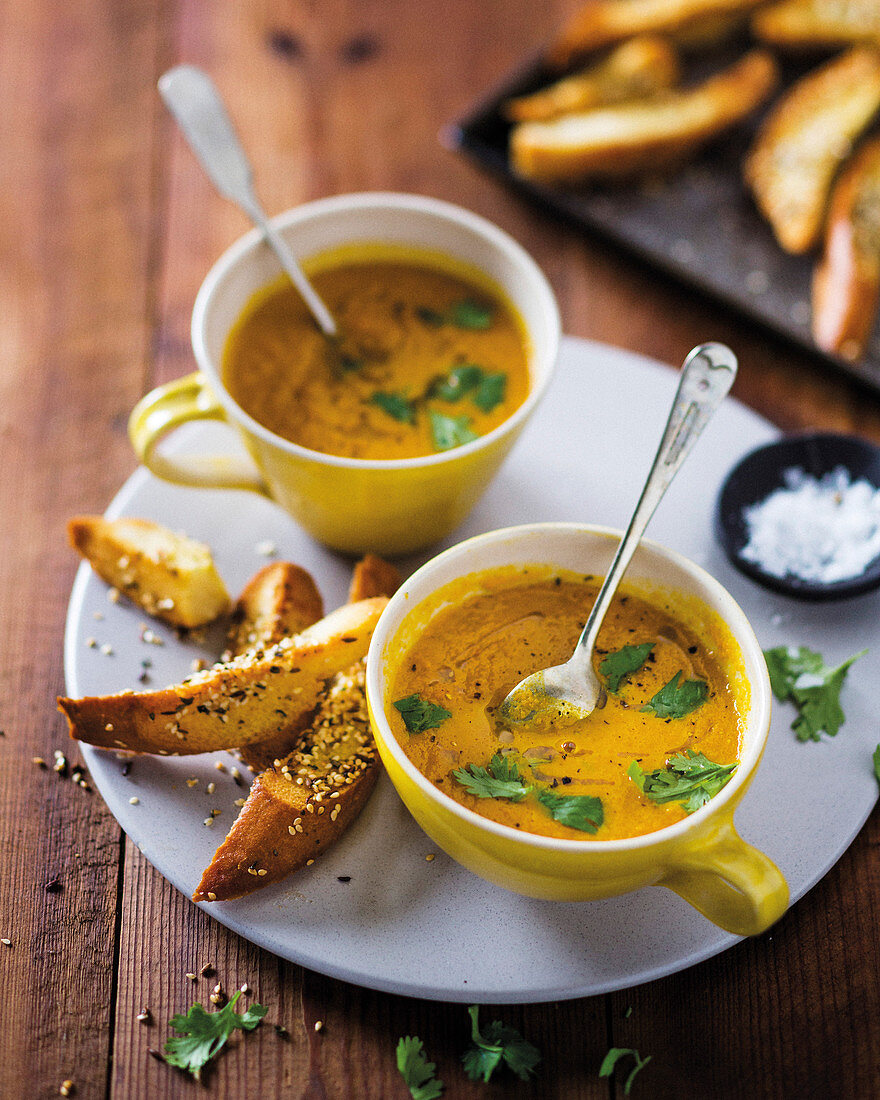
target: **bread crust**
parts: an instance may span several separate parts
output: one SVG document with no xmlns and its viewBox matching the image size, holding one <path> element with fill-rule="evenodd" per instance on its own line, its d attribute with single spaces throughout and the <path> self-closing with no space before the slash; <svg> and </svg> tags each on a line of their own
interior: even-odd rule
<svg viewBox="0 0 880 1100">
<path fill-rule="evenodd" d="M 681 70 L 676 49 L 668 39 L 651 35 L 643 35 L 626 41 L 613 49 L 606 57 L 582 70 L 531 94 L 511 99 L 504 106 L 504 114 L 512 121 L 545 121 L 569 112 L 581 111 L 628 101 L 649 98 L 662 91 L 672 89 L 681 79 Z"/>
<path fill-rule="evenodd" d="M 873 328 L 880 300 L 880 136 L 865 143 L 844 170 L 834 188 L 831 200 L 823 255 L 815 270 L 813 285 L 813 332 L 816 342 L 822 349 L 854 362 L 863 356 Z"/>
<path fill-rule="evenodd" d="M 763 0 L 587 0 L 583 7 L 566 23 L 547 50 L 546 61 L 551 67 L 564 68 L 581 56 L 639 34 L 654 33 L 678 35 L 689 33 L 693 26 L 725 16 L 745 16 Z"/>
<path fill-rule="evenodd" d="M 241 897 L 270 884 L 307 865 L 329 848 L 358 816 L 375 785 L 379 771 L 379 756 L 370 731 L 364 691 L 364 662 L 335 677 L 295 750 L 255 779 L 244 806 L 223 843 L 219 847 L 192 897 L 197 901 L 223 901 Z"/>
<path fill-rule="evenodd" d="M 189 628 L 204 626 L 218 618 L 229 609 L 230 599 L 224 584 L 216 569 L 209 546 L 148 520 L 128 517 L 110 520 L 98 515 L 84 515 L 71 518 L 66 526 L 70 543 L 89 563 L 100 577 L 151 615 L 175 626 Z"/>
<path fill-rule="evenodd" d="M 68 718 L 72 738 L 101 747 L 170 755 L 185 755 L 239 747 L 264 740 L 316 706 L 324 680 L 347 668 L 366 654 L 372 631 L 388 600 L 379 597 L 340 608 L 295 638 L 287 639 L 268 649 L 254 649 L 228 663 L 220 663 L 169 688 L 148 692 L 127 692 L 81 699 L 59 698 L 58 705 Z"/>
<path fill-rule="evenodd" d="M 767 51 L 752 51 L 729 68 L 696 88 L 672 94 L 656 100 L 620 105 L 565 116 L 549 122 L 518 124 L 511 133 L 510 156 L 512 167 L 521 175 L 541 182 L 571 184 L 594 178 L 619 178 L 654 170 L 677 163 L 712 138 L 750 113 L 769 95 L 779 79 L 776 63 Z"/>
<path fill-rule="evenodd" d="M 803 254 L 818 244 L 835 175 L 851 153 L 853 146 L 880 109 L 880 50 L 867 46 L 857 46 L 801 79 L 776 103 L 762 125 L 745 162 L 744 177 L 783 250 L 796 254 Z"/>
<path fill-rule="evenodd" d="M 752 16 L 751 25 L 754 36 L 765 44 L 792 51 L 808 51 L 840 48 L 866 41 L 880 44 L 880 5 L 874 0 L 782 0 L 761 9 Z"/>
</svg>

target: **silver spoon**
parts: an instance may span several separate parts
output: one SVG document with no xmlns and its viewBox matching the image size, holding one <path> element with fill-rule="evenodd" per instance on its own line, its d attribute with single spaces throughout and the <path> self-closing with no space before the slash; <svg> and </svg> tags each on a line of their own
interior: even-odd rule
<svg viewBox="0 0 880 1100">
<path fill-rule="evenodd" d="M 308 307 L 319 327 L 328 338 L 337 337 L 337 326 L 329 311 L 310 283 L 283 239 L 268 220 L 254 193 L 251 167 L 235 132 L 216 87 L 204 72 L 194 66 L 182 65 L 165 72 L 158 81 L 159 92 L 175 118 L 206 173 L 220 193 L 238 206 L 260 230 Z"/>
<path fill-rule="evenodd" d="M 707 343 L 694 348 L 686 359 L 661 443 L 629 525 L 623 537 L 571 658 L 563 664 L 533 673 L 513 688 L 496 710 L 496 724 L 509 728 L 543 728 L 568 725 L 587 717 L 599 705 L 604 690 L 593 668 L 592 655 L 599 630 L 625 571 L 652 515 L 685 458 L 733 383 L 737 368 L 736 356 L 727 346 L 717 343 Z"/>
</svg>

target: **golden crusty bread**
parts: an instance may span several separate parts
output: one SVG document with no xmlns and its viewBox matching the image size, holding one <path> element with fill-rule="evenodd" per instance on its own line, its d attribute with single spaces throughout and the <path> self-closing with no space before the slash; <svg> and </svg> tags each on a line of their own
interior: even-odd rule
<svg viewBox="0 0 880 1100">
<path fill-rule="evenodd" d="M 373 554 L 368 554 L 355 565 L 348 595 L 348 602 L 353 603 L 361 600 L 379 596 L 391 597 L 400 585 L 402 579 L 400 571 L 393 564 Z"/>
<path fill-rule="evenodd" d="M 286 723 L 315 708 L 324 680 L 347 668 L 366 654 L 372 632 L 388 600 L 379 597 L 339 608 L 296 637 L 285 640 L 268 649 L 254 649 L 228 663 L 220 663 L 169 688 L 147 692 L 123 692 L 107 696 L 78 699 L 60 698 L 57 703 L 68 719 L 72 738 L 101 747 L 170 755 L 184 755 L 233 748 L 265 740 Z"/>
<path fill-rule="evenodd" d="M 327 850 L 359 814 L 374 787 L 379 771 L 378 753 L 371 734 L 364 693 L 364 662 L 335 676 L 295 751 L 256 777 L 244 806 L 222 845 L 217 850 L 192 898 L 197 901 L 222 901 L 242 897 L 301 868 Z"/>
<path fill-rule="evenodd" d="M 778 80 L 777 67 L 770 53 L 754 50 L 724 71 L 695 88 L 670 94 L 655 100 L 621 105 L 563 116 L 548 122 L 522 123 L 513 128 L 510 143 L 510 158 L 513 169 L 524 177 L 547 183 L 575 183 L 594 178 L 624 177 L 677 163 L 700 146 L 753 111 L 770 93 Z"/>
<path fill-rule="evenodd" d="M 679 82 L 681 74 L 677 51 L 667 38 L 645 35 L 628 40 L 611 50 L 606 57 L 582 70 L 531 94 L 511 99 L 504 105 L 504 113 L 511 121 L 544 121 L 569 112 L 586 110 L 617 103 L 647 98 L 673 87 Z"/>
<path fill-rule="evenodd" d="M 880 137 L 867 141 L 842 173 L 833 190 L 825 236 L 824 253 L 816 268 L 813 285 L 813 333 L 817 344 L 823 349 L 854 362 L 862 357 L 872 331 L 880 299 Z"/>
<path fill-rule="evenodd" d="M 276 561 L 261 568 L 248 582 L 232 608 L 227 636 L 227 651 L 223 658 L 238 656 L 257 645 L 267 646 L 299 633 L 324 616 L 323 600 L 310 574 L 299 566 L 290 562 Z"/>
<path fill-rule="evenodd" d="M 134 518 L 106 519 L 102 516 L 84 515 L 69 519 L 67 531 L 71 545 L 87 560 L 99 576 L 149 613 L 175 626 L 194 628 L 210 623 L 228 610 L 230 603 L 229 595 L 216 569 L 208 546 L 148 520 Z"/>
<path fill-rule="evenodd" d="M 859 45 L 802 78 L 774 105 L 761 127 L 744 166 L 744 175 L 758 206 L 770 224 L 781 247 L 794 254 L 807 252 L 818 242 L 824 222 L 830 191 L 837 172 L 852 152 L 853 145 L 880 109 L 880 49 Z"/>
<path fill-rule="evenodd" d="M 233 607 L 223 660 L 230 660 L 257 646 L 267 648 L 302 632 L 323 616 L 323 600 L 310 574 L 299 566 L 290 562 L 278 561 L 264 566 L 250 579 Z M 285 756 L 292 748 L 310 716 L 305 712 L 289 723 L 285 723 L 267 740 L 246 745 L 241 748 L 242 759 L 253 770 L 259 771 L 271 765 L 275 759 Z"/>
<path fill-rule="evenodd" d="M 849 46 L 866 40 L 880 43 L 880 3 L 876 0 L 782 0 L 759 10 L 752 18 L 752 31 L 755 37 L 769 45 L 791 50 L 831 49 Z"/>
<path fill-rule="evenodd" d="M 695 24 L 699 29 L 708 19 L 715 28 L 719 17 L 746 15 L 763 0 L 587 0 L 583 7 L 567 22 L 548 48 L 545 60 L 552 67 L 564 68 L 581 56 L 639 34 L 654 33 L 688 36 Z"/>
</svg>

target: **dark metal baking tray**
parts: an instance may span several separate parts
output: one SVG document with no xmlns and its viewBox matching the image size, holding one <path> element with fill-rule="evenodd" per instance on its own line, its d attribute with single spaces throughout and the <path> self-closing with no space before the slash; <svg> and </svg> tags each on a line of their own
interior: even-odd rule
<svg viewBox="0 0 880 1100">
<path fill-rule="evenodd" d="M 780 249 L 742 182 L 741 165 L 760 121 L 760 114 L 706 147 L 696 159 L 662 179 L 596 185 L 573 191 L 534 183 L 513 174 L 506 153 L 510 127 L 500 109 L 507 98 L 528 92 L 551 80 L 537 57 L 507 78 L 464 118 L 448 127 L 444 139 L 520 192 L 577 227 L 610 239 L 676 278 L 714 296 L 880 392 L 880 333 L 876 332 L 863 360 L 854 363 L 822 353 L 812 340 L 810 329 L 810 289 L 815 256 L 792 256 Z M 697 62 L 689 62 L 685 80 L 698 80 L 734 61 L 750 44 L 741 40 L 716 48 Z M 818 61 L 782 63 L 782 88 L 790 85 Z"/>
</svg>

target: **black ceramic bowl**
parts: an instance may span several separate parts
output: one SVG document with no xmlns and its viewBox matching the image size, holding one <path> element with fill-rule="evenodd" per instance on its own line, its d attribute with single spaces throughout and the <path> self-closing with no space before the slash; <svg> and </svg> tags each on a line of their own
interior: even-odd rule
<svg viewBox="0 0 880 1100">
<path fill-rule="evenodd" d="M 748 454 L 732 469 L 721 488 L 716 509 L 716 533 L 731 562 L 745 574 L 770 589 L 803 600 L 830 600 L 854 596 L 876 589 L 880 584 L 880 556 L 876 557 L 858 576 L 828 583 L 805 580 L 789 575 L 781 578 L 767 573 L 754 562 L 743 559 L 742 552 L 748 541 L 748 531 L 743 513 L 746 508 L 763 500 L 774 490 L 784 487 L 784 472 L 799 466 L 809 475 L 817 479 L 839 467 L 845 467 L 852 482 L 863 479 L 880 489 L 880 447 L 856 437 L 824 433 L 789 437 L 761 447 Z"/>
</svg>

